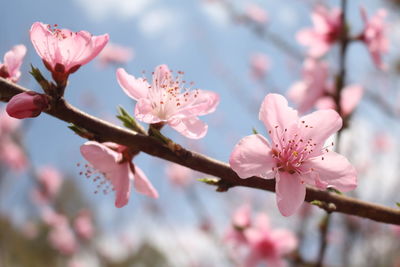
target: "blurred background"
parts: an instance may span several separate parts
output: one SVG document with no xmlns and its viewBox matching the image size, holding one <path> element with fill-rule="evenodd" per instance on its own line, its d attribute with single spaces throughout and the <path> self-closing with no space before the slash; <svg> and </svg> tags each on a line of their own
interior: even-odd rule
<svg viewBox="0 0 400 267">
<path fill-rule="evenodd" d="M 286 262 L 294 266 L 307 266 L 316 261 L 320 243 L 320 227 L 325 213 L 318 208 L 307 204 L 296 215 L 286 218 L 279 213 L 273 193 L 236 187 L 224 193 L 215 192 L 215 188 L 195 180 L 208 176 L 182 169 L 162 160 L 141 153 L 133 161 L 144 171 L 159 192 L 159 199 L 154 200 L 133 192 L 128 205 L 120 209 L 114 207 L 114 193 L 95 193 L 97 184 L 81 175 L 86 163 L 78 149 L 85 141 L 67 128 L 67 124 L 44 114 L 37 118 L 14 122 L 2 110 L 0 140 L 0 266 L 242 266 L 246 251 L 239 251 L 227 237 L 232 225 L 232 214 L 243 204 L 249 204 L 254 215 L 260 213 L 268 215 L 272 228 L 284 228 L 293 232 L 298 238 L 298 247 L 286 255 Z M 116 80 L 115 71 L 119 66 L 138 77 L 150 75 L 156 65 L 166 64 L 175 71 L 184 71 L 185 81 L 194 82 L 193 87 L 214 91 L 220 95 L 221 101 L 215 112 L 201 118 L 209 124 L 206 138 L 196 141 L 186 139 L 166 126 L 163 130 L 164 134 L 185 147 L 226 162 L 235 144 L 243 137 L 252 133 L 253 128 L 266 136 L 266 132 L 258 117 L 259 106 L 267 93 L 276 92 L 286 95 L 289 88 L 302 78 L 302 67 L 308 50 L 297 42 L 295 35 L 300 29 L 312 27 L 311 13 L 318 4 L 339 7 L 339 1 L 283 0 L 279 1 L 189 0 L 103 0 L 33 1 L 3 1 L 0 19 L 0 55 L 4 54 L 15 45 L 24 44 L 28 50 L 21 69 L 22 75 L 18 83 L 33 90 L 41 91 L 29 72 L 31 63 L 50 78 L 29 39 L 29 28 L 37 21 L 77 31 L 86 30 L 95 35 L 109 33 L 112 47 L 70 77 L 65 97 L 70 103 L 91 114 L 120 125 L 116 117 L 118 104 L 133 114 L 134 102 L 123 93 Z M 348 84 L 360 84 L 364 89 L 362 100 L 348 119 L 348 126 L 342 133 L 340 149 L 358 170 L 359 187 L 349 195 L 395 208 L 400 187 L 398 139 L 400 128 L 399 89 L 400 2 L 393 0 L 350 0 L 347 7 L 350 32 L 355 35 L 364 29 L 359 8 L 364 5 L 370 17 L 381 8 L 387 9 L 387 34 L 391 49 L 382 58 L 388 69 L 383 71 L 376 68 L 364 44 L 356 42 L 349 47 L 347 60 Z M 399 249 L 400 228 L 334 213 L 328 235 L 328 246 L 325 262 L 326 266 L 400 266 Z M 324 58 L 329 66 L 329 79 L 333 80 L 338 69 L 339 48 L 336 44 Z M 50 202 L 42 195 L 47 185 L 54 188 Z"/>
</svg>

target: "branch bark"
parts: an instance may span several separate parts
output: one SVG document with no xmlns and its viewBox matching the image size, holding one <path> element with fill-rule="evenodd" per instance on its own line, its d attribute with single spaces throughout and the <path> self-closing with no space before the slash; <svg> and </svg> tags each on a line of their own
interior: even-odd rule
<svg viewBox="0 0 400 267">
<path fill-rule="evenodd" d="M 198 153 L 183 148 L 176 151 L 172 150 L 153 137 L 134 133 L 135 132 L 122 128 L 85 113 L 71 105 L 62 98 L 47 112 L 50 115 L 66 122 L 74 124 L 85 129 L 94 134 L 94 139 L 100 142 L 110 141 L 136 149 L 146 153 L 187 167 L 200 172 L 220 178 L 220 182 L 218 184 L 220 191 L 227 190 L 233 187 L 241 186 L 275 192 L 275 182 L 258 177 L 253 177 L 246 179 L 239 178 L 235 172 L 225 163 Z M 319 206 L 329 212 L 338 212 L 370 219 L 379 222 L 400 225 L 400 210 L 387 207 L 375 204 L 313 188 L 307 187 L 306 201 L 311 202 L 315 200 L 320 201 L 323 205 Z M 0 78 L 0 100 L 6 102 L 13 96 L 29 90 L 16 84 L 11 83 L 4 79 Z"/>
</svg>

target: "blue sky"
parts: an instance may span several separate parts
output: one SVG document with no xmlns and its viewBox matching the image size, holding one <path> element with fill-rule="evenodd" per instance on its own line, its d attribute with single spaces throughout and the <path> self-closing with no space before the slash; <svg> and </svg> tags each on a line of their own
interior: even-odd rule
<svg viewBox="0 0 400 267">
<path fill-rule="evenodd" d="M 132 47 L 136 53 L 134 59 L 124 67 L 133 75 L 140 76 L 143 69 L 149 73 L 159 64 L 168 64 L 172 69 L 185 71 L 185 80 L 195 82 L 195 87 L 216 91 L 221 95 L 221 102 L 216 112 L 201 118 L 209 123 L 209 134 L 201 141 L 188 141 L 166 128 L 165 133 L 180 143 L 223 161 L 227 161 L 232 148 L 240 138 L 251 133 L 252 127 L 256 127 L 261 133 L 266 133 L 257 118 L 258 108 L 269 87 L 276 86 L 283 92 L 295 81 L 299 79 L 300 62 L 290 59 L 270 43 L 260 40 L 246 27 L 234 24 L 223 10 L 216 5 L 197 0 L 184 1 L 138 0 L 79 0 L 61 1 L 39 0 L 35 1 L 13 0 L 2 3 L 3 13 L 0 19 L 0 55 L 16 44 L 23 43 L 29 48 L 24 64 L 21 85 L 38 91 L 38 87 L 28 73 L 29 62 L 46 73 L 45 69 L 30 43 L 28 33 L 30 27 L 36 20 L 76 31 L 84 29 L 94 34 L 110 33 L 111 42 Z M 101 212 L 105 228 L 116 218 L 130 216 L 146 199 L 133 194 L 129 205 L 121 210 L 113 208 L 113 196 L 94 195 L 95 185 L 79 177 L 76 163 L 84 162 L 79 152 L 79 147 L 84 141 L 67 129 L 66 124 L 44 114 L 29 123 L 25 141 L 36 166 L 52 164 L 74 176 L 91 201 Z M 95 60 L 71 76 L 66 95 L 68 101 L 90 113 L 111 120 L 116 113 L 116 107 L 121 104 L 132 113 L 134 105 L 122 92 L 115 78 L 115 68 L 99 69 Z M 269 13 L 269 29 L 290 43 L 297 49 L 304 52 L 295 42 L 294 35 L 297 30 L 310 25 L 308 1 L 284 0 L 280 1 L 258 1 Z M 173 220 L 193 221 L 194 215 L 186 208 L 180 213 L 185 200 L 181 194 L 175 194 L 164 177 L 164 162 L 141 154 L 135 161 L 144 170 L 160 192 L 160 203 L 172 208 Z M 349 65 L 352 70 L 349 76 L 350 81 L 368 81 L 368 72 L 377 75 L 365 47 L 355 46 L 350 49 Z M 262 52 L 270 57 L 272 68 L 264 88 L 249 76 L 249 57 L 254 52 Z M 222 203 L 225 198 L 234 196 L 236 191 L 225 196 L 215 193 L 208 187 L 199 185 L 198 189 L 206 203 Z M 351 0 L 349 6 L 352 29 L 356 32 L 362 28 L 358 8 L 362 1 Z M 374 13 L 381 1 L 367 1 L 369 13 Z M 376 118 L 384 125 L 388 121 L 372 110 L 367 116 Z M 96 101 L 95 108 L 85 106 L 83 98 Z M 328 57 L 333 63 L 338 52 L 334 50 Z M 235 1 L 237 7 L 244 6 L 247 1 Z M 24 188 L 20 185 L 13 185 L 15 193 Z M 281 218 L 272 204 L 271 213 Z M 264 193 L 266 199 L 274 199 L 272 194 Z M 29 185 L 29 180 L 21 178 L 22 184 Z M 213 210 L 222 209 L 217 205 L 213 205 Z M 339 1 L 330 1 L 336 7 Z M 241 203 L 236 198 L 232 203 Z M 229 215 L 229 211 L 224 211 L 224 216 Z M 19 198 L 17 193 L 12 199 Z"/>
</svg>

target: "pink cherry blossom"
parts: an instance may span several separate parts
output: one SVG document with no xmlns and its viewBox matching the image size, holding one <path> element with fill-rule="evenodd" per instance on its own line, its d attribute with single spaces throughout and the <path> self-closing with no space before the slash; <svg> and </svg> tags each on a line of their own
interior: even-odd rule
<svg viewBox="0 0 400 267">
<path fill-rule="evenodd" d="M 24 151 L 21 149 L 20 145 L 15 142 L 15 134 L 17 133 L 20 121 L 10 117 L 5 110 L 0 110 L 0 160 L 6 167 L 10 168 L 15 171 L 21 171 L 25 170 L 28 164 Z"/>
<path fill-rule="evenodd" d="M 89 240 L 93 237 L 94 233 L 94 229 L 91 214 L 89 210 L 81 210 L 78 215 L 74 221 L 74 227 L 75 231 L 79 237 L 85 240 Z"/>
<path fill-rule="evenodd" d="M 361 7 L 360 9 L 362 18 L 364 22 L 365 26 L 363 32 L 359 38 L 366 44 L 369 51 L 376 66 L 381 69 L 386 68 L 382 61 L 381 56 L 382 54 L 387 52 L 389 48 L 389 41 L 386 35 L 386 25 L 384 20 L 387 15 L 386 10 L 380 9 L 372 18 L 368 19 L 368 18 L 365 8 Z"/>
<path fill-rule="evenodd" d="M 136 191 L 150 197 L 157 198 L 158 194 L 155 189 L 141 169 L 132 163 L 133 156 L 130 153 L 127 147 L 113 143 L 100 143 L 92 141 L 87 141 L 80 149 L 82 156 L 91 164 L 94 169 L 88 168 L 85 174 L 88 177 L 95 174 L 96 171 L 103 175 L 105 179 L 100 185 L 104 184 L 104 182 L 108 182 L 111 186 L 116 195 L 115 204 L 116 207 L 120 208 L 126 205 L 129 199 L 131 187 L 131 182 L 133 182 Z M 108 190 L 107 188 L 104 190 L 105 194 Z M 95 182 L 98 178 L 94 178 Z"/>
<path fill-rule="evenodd" d="M 98 57 L 99 62 L 102 67 L 113 64 L 124 64 L 130 61 L 133 57 L 133 52 L 132 48 L 119 45 L 110 43 L 109 42 L 101 52 Z"/>
<path fill-rule="evenodd" d="M 264 124 L 271 138 L 271 144 L 266 138 L 259 134 L 250 135 L 242 139 L 235 147 L 230 157 L 230 165 L 240 178 L 247 178 L 255 175 L 270 179 L 276 177 L 276 197 L 279 210 L 285 216 L 289 216 L 296 212 L 305 199 L 306 184 L 322 189 L 332 186 L 342 191 L 353 190 L 356 186 L 356 170 L 345 157 L 327 149 L 324 144 L 327 138 L 339 130 L 342 126 L 342 120 L 338 113 L 333 110 L 320 110 L 299 118 L 297 111 L 289 107 L 287 101 L 283 96 L 276 94 L 267 94 L 260 108 L 259 117 Z"/>
<path fill-rule="evenodd" d="M 268 57 L 265 54 L 261 53 L 256 53 L 251 55 L 250 60 L 250 66 L 251 74 L 254 78 L 258 79 L 262 79 L 266 76 L 267 72 L 269 69 L 270 65 Z"/>
<path fill-rule="evenodd" d="M 191 90 L 185 87 L 185 82 L 181 78 L 182 72 L 178 72 L 178 77 L 173 77 L 172 73 L 166 65 L 160 65 L 155 68 L 152 84 L 149 84 L 144 78 L 136 78 L 121 68 L 117 70 L 117 78 L 120 85 L 127 95 L 137 101 L 135 109 L 135 115 L 137 119 L 146 123 L 157 123 L 162 122 L 169 125 L 181 134 L 189 138 L 196 139 L 202 138 L 206 135 L 208 127 L 205 123 L 198 119 L 198 116 L 205 115 L 214 111 L 219 102 L 219 97 L 216 93 L 199 89 Z"/>
<path fill-rule="evenodd" d="M 75 253 L 78 248 L 78 244 L 74 234 L 70 226 L 68 219 L 65 215 L 55 212 L 52 208 L 48 207 L 44 207 L 41 211 L 41 217 L 44 223 L 46 223 L 50 228 L 48 236 L 48 240 L 50 245 L 56 250 L 65 255 L 71 255 Z"/>
<path fill-rule="evenodd" d="M 283 256 L 289 253 L 295 249 L 297 245 L 297 239 L 293 233 L 284 229 L 271 229 L 268 217 L 264 214 L 258 214 L 255 220 L 254 227 L 245 230 L 245 234 L 249 248 L 249 253 L 246 258 L 245 265 L 243 266 L 249 267 L 258 266 L 259 263 L 266 262 L 268 266 L 281 267 L 286 266 Z"/>
<path fill-rule="evenodd" d="M 265 10 L 259 6 L 253 3 L 249 4 L 248 4 L 245 10 L 246 14 L 247 17 L 253 21 L 257 23 L 262 24 L 266 23 L 268 20 L 268 16 Z"/>
<path fill-rule="evenodd" d="M 25 46 L 23 45 L 16 45 L 9 51 L 4 55 L 3 63 L 0 62 L 0 77 L 8 79 L 16 83 L 19 79 L 21 75 L 20 68 L 22 64 L 23 59 L 25 56 L 27 50 Z"/>
<path fill-rule="evenodd" d="M 46 95 L 37 93 L 32 91 L 20 93 L 11 98 L 9 102 L 7 103 L 6 110 L 9 116 L 19 119 L 29 118 L 36 117 L 40 115 L 42 111 L 48 109 L 49 105 L 48 97 Z"/>
<path fill-rule="evenodd" d="M 38 188 L 34 191 L 33 196 L 34 200 L 39 204 L 43 204 L 48 203 L 54 200 L 57 195 L 62 184 L 62 177 L 59 171 L 53 167 L 47 166 L 39 169 L 37 176 Z"/>
<path fill-rule="evenodd" d="M 316 7 L 311 16 L 314 26 L 313 28 L 304 29 L 298 32 L 296 37 L 299 43 L 309 48 L 308 54 L 313 57 L 320 57 L 327 53 L 330 48 L 339 38 L 341 31 L 342 24 L 341 21 L 341 10 L 339 9 L 328 10 L 326 7 L 320 5 Z"/>
<path fill-rule="evenodd" d="M 167 177 L 168 177 L 172 184 L 173 184 L 180 187 L 185 187 L 189 185 L 193 179 L 194 171 L 188 168 L 178 164 L 172 163 L 171 163 L 167 165 L 166 172 Z"/>
<path fill-rule="evenodd" d="M 6 166 L 11 169 L 18 172 L 20 171 L 24 171 L 26 168 L 28 164 L 24 151 L 22 150 L 20 146 L 15 143 L 10 136 L 6 136 L 4 137 L 0 137 L 0 162 L 1 162 Z"/>
<path fill-rule="evenodd" d="M 73 32 L 67 29 L 62 29 L 52 28 L 50 25 L 39 22 L 35 22 L 30 29 L 30 38 L 36 51 L 42 59 L 47 69 L 52 72 L 53 79 L 59 84 L 64 85 L 69 75 L 70 74 L 75 72 L 83 65 L 89 62 L 98 55 L 108 42 L 109 38 L 108 33 L 100 36 L 93 36 L 88 32 L 85 31 Z"/>
<path fill-rule="evenodd" d="M 297 106 L 300 113 L 306 112 L 313 108 L 316 103 L 320 98 L 324 96 L 330 86 L 331 86 L 328 82 L 329 73 L 328 72 L 328 67 L 327 63 L 322 61 L 318 61 L 314 59 L 309 58 L 304 61 L 303 68 L 303 80 L 299 81 L 292 85 L 287 94 L 288 94 L 289 99 L 293 101 Z"/>
</svg>

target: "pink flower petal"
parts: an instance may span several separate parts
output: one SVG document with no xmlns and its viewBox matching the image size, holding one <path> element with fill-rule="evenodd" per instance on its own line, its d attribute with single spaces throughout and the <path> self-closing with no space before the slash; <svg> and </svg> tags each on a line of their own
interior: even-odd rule
<svg viewBox="0 0 400 267">
<path fill-rule="evenodd" d="M 155 88 L 160 88 L 164 85 L 169 85 L 169 82 L 171 78 L 171 72 L 168 67 L 167 65 L 163 64 L 161 65 L 159 65 L 155 68 L 153 76 L 153 84 Z"/>
<path fill-rule="evenodd" d="M 122 68 L 118 68 L 116 73 L 118 82 L 121 87 L 123 90 L 127 95 L 135 100 L 138 100 L 142 98 L 146 98 L 147 97 L 149 85 L 147 81 L 146 81 L 142 78 L 137 78 L 137 79 L 133 76 L 129 74 Z"/>
<path fill-rule="evenodd" d="M 216 108 L 219 103 L 219 95 L 213 92 L 204 90 L 198 90 L 195 92 L 191 92 L 193 93 L 197 93 L 196 101 L 191 105 L 178 111 L 178 116 L 181 117 L 188 117 L 205 115 L 214 112 Z M 178 117 L 175 114 L 174 118 Z"/>
<path fill-rule="evenodd" d="M 87 45 L 88 51 L 86 54 L 81 55 L 78 59 L 81 63 L 78 65 L 82 65 L 86 64 L 95 58 L 102 50 L 105 47 L 109 40 L 109 35 L 107 34 L 102 35 L 98 36 L 92 36 L 88 33 L 91 36 L 91 40 L 90 44 Z M 81 32 L 78 32 L 78 36 L 81 33 Z M 83 31 L 82 32 L 86 33 L 88 32 Z M 82 38 L 86 39 L 86 36 Z"/>
<path fill-rule="evenodd" d="M 15 45 L 12 50 L 8 51 L 4 56 L 4 64 L 6 65 L 8 73 L 11 78 L 12 81 L 16 82 L 19 78 L 21 74 L 20 72 L 20 68 L 21 66 L 27 50 L 25 46 L 23 45 Z"/>
<path fill-rule="evenodd" d="M 295 213 L 304 201 L 306 192 L 306 187 L 301 181 L 301 177 L 295 173 L 296 174 L 290 174 L 286 172 L 281 172 L 277 175 L 276 186 L 276 195 L 277 203 L 279 210 L 283 216 L 289 216 Z"/>
<path fill-rule="evenodd" d="M 364 91 L 362 86 L 358 85 L 349 85 L 344 88 L 342 92 L 341 99 L 340 104 L 341 102 L 341 112 L 343 116 L 347 116 L 351 114 L 361 100 Z"/>
<path fill-rule="evenodd" d="M 329 50 L 331 46 L 332 45 L 328 43 L 318 39 L 314 40 L 313 39 L 312 45 L 309 49 L 309 56 L 315 58 L 319 58 L 326 54 Z"/>
<path fill-rule="evenodd" d="M 321 156 L 310 159 L 306 162 L 304 162 L 304 168 L 312 168 L 315 170 L 313 173 L 321 182 L 320 187 L 321 189 L 325 189 L 327 185 L 333 186 L 337 189 L 345 192 L 350 191 L 355 189 L 357 185 L 357 174 L 356 170 L 345 157 L 333 151 L 329 151 Z"/>
<path fill-rule="evenodd" d="M 258 231 L 267 233 L 271 231 L 270 221 L 268 216 L 264 213 L 259 213 L 256 217 L 254 221 L 254 227 L 258 229 Z"/>
<path fill-rule="evenodd" d="M 332 97 L 328 96 L 318 99 L 315 105 L 316 109 L 336 109 L 336 105 Z"/>
<path fill-rule="evenodd" d="M 251 207 L 249 204 L 245 204 L 241 206 L 235 211 L 235 212 L 232 217 L 232 224 L 237 227 L 245 228 L 250 226 L 251 222 Z"/>
<path fill-rule="evenodd" d="M 19 146 L 15 143 L 12 140 L 12 139 L 7 136 L 8 137 L 3 137 L 0 141 L 0 161 L 6 166 L 14 170 L 15 171 L 21 171 L 25 170 L 28 165 L 28 163 L 24 150 Z"/>
<path fill-rule="evenodd" d="M 131 180 L 133 180 L 133 176 L 128 162 L 125 163 L 117 164 L 113 170 L 107 175 L 111 182 L 115 191 L 116 198 L 115 201 L 115 205 L 117 208 L 121 208 L 127 204 L 129 200 L 131 188 Z"/>
<path fill-rule="evenodd" d="M 153 108 L 151 103 L 149 99 L 145 98 L 140 98 L 136 104 L 135 107 L 135 117 L 139 120 L 149 124 L 156 123 L 163 121 L 158 117 L 154 115 L 153 114 Z"/>
<path fill-rule="evenodd" d="M 307 115 L 300 118 L 299 127 L 300 125 L 301 136 L 306 140 L 312 139 L 312 142 L 316 144 L 315 152 L 319 152 L 317 150 L 322 148 L 326 139 L 339 130 L 342 126 L 342 119 L 336 111 L 330 109 L 328 110 L 319 110 Z"/>
<path fill-rule="evenodd" d="M 180 120 L 173 120 L 168 122 L 169 125 L 174 129 L 180 133 L 188 138 L 195 139 L 199 139 L 205 136 L 207 132 L 208 128 L 207 124 L 206 124 L 202 121 L 196 117 L 191 117 Z"/>
<path fill-rule="evenodd" d="M 32 26 L 30 30 L 30 38 L 34 47 L 36 51 L 42 59 L 50 63 L 53 61 L 53 57 L 55 54 L 55 48 L 54 46 L 49 44 L 49 38 L 51 38 L 52 33 L 47 29 L 46 25 L 39 22 L 35 22 Z"/>
<path fill-rule="evenodd" d="M 264 124 L 275 144 L 279 142 L 279 136 L 287 129 L 291 129 L 297 123 L 298 119 L 298 115 L 297 111 L 289 107 L 286 99 L 282 95 L 276 94 L 268 94 L 264 99 L 261 106 L 259 113 L 259 118 Z"/>
<path fill-rule="evenodd" d="M 120 159 L 120 155 L 115 151 L 97 142 L 93 141 L 89 141 L 80 147 L 80 151 L 83 157 L 96 169 L 102 172 L 107 173 L 113 171 L 117 165 L 117 161 Z"/>
<path fill-rule="evenodd" d="M 143 194 L 153 198 L 158 198 L 158 193 L 144 173 L 140 168 L 135 165 L 134 168 L 135 168 L 134 177 L 134 186 L 136 191 Z"/>
<path fill-rule="evenodd" d="M 108 33 L 100 36 L 93 36 L 89 33 L 85 31 L 75 32 L 65 29 L 51 29 L 49 25 L 37 22 L 32 25 L 30 32 L 30 37 L 35 49 L 41 58 L 46 62 L 46 66 L 52 73 L 54 78 L 60 78 L 57 82 L 61 82 L 62 80 L 67 78 L 69 74 L 74 72 L 81 66 L 87 63 L 97 56 L 107 43 L 109 39 Z M 64 66 L 62 70 L 54 70 L 57 64 Z"/>
<path fill-rule="evenodd" d="M 310 99 L 308 98 L 307 97 L 307 92 L 308 86 L 306 82 L 304 81 L 298 81 L 291 85 L 291 86 L 288 90 L 287 94 L 288 98 L 292 101 L 297 105 L 299 110 L 304 109 L 302 110 L 307 110 L 312 108 L 312 104 L 305 104 L 302 102 L 306 99 Z M 303 107 L 301 109 L 300 107 L 300 103 L 302 103 Z"/>
<path fill-rule="evenodd" d="M 273 166 L 275 168 L 276 163 L 272 156 L 271 148 L 268 140 L 261 135 L 257 134 L 245 137 L 236 145 L 231 154 L 229 162 L 232 169 L 237 173 L 239 177 L 246 178 L 257 175 L 265 176 L 266 173 L 271 172 Z"/>
<path fill-rule="evenodd" d="M 287 230 L 283 229 L 275 229 L 271 234 L 271 238 L 276 242 L 279 252 L 277 252 L 281 255 L 287 254 L 291 252 L 297 247 L 298 243 L 298 241 L 295 235 L 291 232 Z"/>
<path fill-rule="evenodd" d="M 316 34 L 315 34 L 314 30 L 308 29 L 304 29 L 297 32 L 296 37 L 297 41 L 301 44 L 305 46 L 308 46 L 312 44 L 316 38 Z"/>
<path fill-rule="evenodd" d="M 320 6 L 317 6 L 315 10 L 312 12 L 311 17 L 312 21 L 314 25 L 315 30 L 320 33 L 327 33 L 330 31 L 331 27 L 330 23 L 329 22 L 329 14 L 328 10 L 324 7 Z"/>
<path fill-rule="evenodd" d="M 110 181 L 113 186 L 116 195 L 115 206 L 120 208 L 127 204 L 129 199 L 131 186 L 129 181 L 133 180 L 133 176 L 128 162 L 123 163 L 119 163 L 121 156 L 120 154 L 102 144 L 93 141 L 89 141 L 80 147 L 81 153 L 86 160 L 96 169 L 103 173 L 105 177 Z"/>
</svg>

